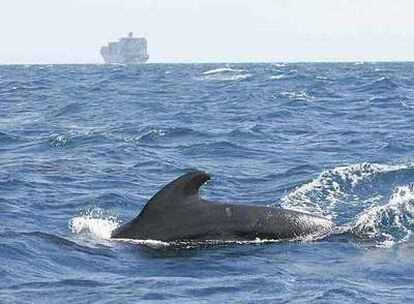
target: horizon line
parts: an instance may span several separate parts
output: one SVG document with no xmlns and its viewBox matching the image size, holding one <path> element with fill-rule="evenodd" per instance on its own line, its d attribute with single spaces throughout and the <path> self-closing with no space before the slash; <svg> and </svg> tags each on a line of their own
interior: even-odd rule
<svg viewBox="0 0 414 304">
<path fill-rule="evenodd" d="M 307 63 L 409 63 L 414 62 L 414 59 L 382 59 L 374 60 L 376 59 L 360 60 L 351 60 L 345 59 L 347 60 L 277 60 L 273 61 L 269 60 L 247 61 L 162 61 L 152 61 L 144 63 L 132 64 L 130 65 L 135 66 L 155 64 L 261 64 L 282 63 L 286 64 L 288 63 L 292 64 Z M 0 66 L 33 65 L 104 65 L 113 66 L 119 65 L 123 66 L 128 64 L 109 64 L 102 62 L 52 62 L 46 63 L 47 62 L 18 63 L 1 63 L 0 61 Z"/>
</svg>

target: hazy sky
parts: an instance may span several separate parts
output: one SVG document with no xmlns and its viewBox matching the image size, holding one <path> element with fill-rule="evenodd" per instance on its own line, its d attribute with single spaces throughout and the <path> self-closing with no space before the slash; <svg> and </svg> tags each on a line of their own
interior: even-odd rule
<svg viewBox="0 0 414 304">
<path fill-rule="evenodd" d="M 408 0 L 211 0 L 0 0 L 0 64 L 19 63 L 70 63 L 103 62 L 98 51 L 101 46 L 133 31 L 136 36 L 145 36 L 148 41 L 148 50 L 151 62 L 242 62 L 273 61 L 414 60 L 414 0 Z"/>
</svg>

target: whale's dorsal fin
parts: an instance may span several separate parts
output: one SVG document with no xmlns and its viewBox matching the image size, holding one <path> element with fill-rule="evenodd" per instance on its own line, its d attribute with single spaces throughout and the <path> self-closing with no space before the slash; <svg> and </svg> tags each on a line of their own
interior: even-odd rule
<svg viewBox="0 0 414 304">
<path fill-rule="evenodd" d="M 186 174 L 178 178 L 164 187 L 149 200 L 145 206 L 143 210 L 150 208 L 158 208 L 162 207 L 182 205 L 195 200 L 199 197 L 199 188 L 206 182 L 211 178 L 207 173 L 197 170 Z"/>
</svg>

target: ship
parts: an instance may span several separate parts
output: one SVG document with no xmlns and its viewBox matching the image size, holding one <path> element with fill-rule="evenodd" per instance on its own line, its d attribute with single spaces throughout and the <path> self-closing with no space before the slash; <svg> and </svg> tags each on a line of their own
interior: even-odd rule
<svg viewBox="0 0 414 304">
<path fill-rule="evenodd" d="M 107 46 L 103 46 L 100 51 L 101 54 L 106 64 L 121 64 L 130 65 L 144 63 L 150 58 L 147 52 L 147 40 L 143 37 L 133 37 L 133 33 L 131 31 L 127 37 L 123 37 L 117 42 L 109 42 Z"/>
</svg>

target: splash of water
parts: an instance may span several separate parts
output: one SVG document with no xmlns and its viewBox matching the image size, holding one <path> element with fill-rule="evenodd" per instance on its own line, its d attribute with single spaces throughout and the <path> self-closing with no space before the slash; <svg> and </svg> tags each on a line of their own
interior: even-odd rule
<svg viewBox="0 0 414 304">
<path fill-rule="evenodd" d="M 69 221 L 69 227 L 74 234 L 78 234 L 90 236 L 97 239 L 110 239 L 112 231 L 119 226 L 120 222 L 116 217 L 112 216 L 105 216 L 103 210 L 99 208 L 95 207 L 88 210 L 80 215 L 73 218 Z"/>
<path fill-rule="evenodd" d="M 97 207 L 93 207 L 84 212 L 80 215 L 73 218 L 69 221 L 69 227 L 74 235 L 75 234 L 99 240 L 111 240 L 111 235 L 113 230 L 120 226 L 121 222 L 119 219 L 113 216 L 108 216 L 104 210 Z M 171 246 L 171 243 L 148 239 L 149 240 L 123 239 L 118 239 L 116 240 L 134 244 L 145 245 L 156 249 Z"/>
</svg>

